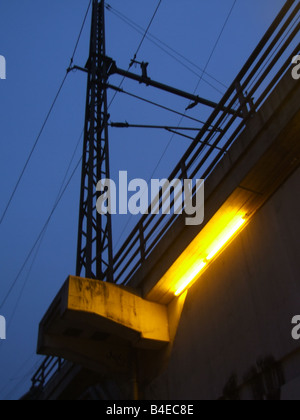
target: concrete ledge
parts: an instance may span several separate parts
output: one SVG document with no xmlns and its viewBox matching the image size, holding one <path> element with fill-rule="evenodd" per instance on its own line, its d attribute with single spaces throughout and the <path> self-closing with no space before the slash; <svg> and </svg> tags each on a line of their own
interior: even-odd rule
<svg viewBox="0 0 300 420">
<path fill-rule="evenodd" d="M 114 370 L 126 370 L 128 366 L 128 350 L 133 347 L 149 349 L 158 349 L 169 343 L 170 339 L 167 307 L 162 305 L 147 301 L 135 294 L 116 285 L 93 280 L 70 276 L 57 296 L 40 324 L 38 347 L 38 353 L 62 357 L 74 361 L 82 360 L 83 356 L 88 363 L 103 364 Z M 115 359 L 122 359 L 123 361 L 120 366 L 115 366 Z M 122 354 L 116 357 L 106 357 L 116 352 Z"/>
</svg>

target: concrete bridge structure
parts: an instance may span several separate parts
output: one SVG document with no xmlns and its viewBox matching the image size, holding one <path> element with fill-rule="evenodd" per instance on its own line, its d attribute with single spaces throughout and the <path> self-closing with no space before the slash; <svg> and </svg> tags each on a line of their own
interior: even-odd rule
<svg viewBox="0 0 300 420">
<path fill-rule="evenodd" d="M 26 399 L 72 399 L 225 400 L 259 400 L 300 399 L 300 342 L 292 338 L 292 318 L 300 313 L 300 225 L 299 221 L 300 207 L 299 187 L 300 183 L 300 82 L 292 77 L 292 57 L 288 54 L 280 73 L 266 75 L 268 86 L 263 101 L 254 100 L 245 93 L 244 87 L 239 91 L 237 82 L 242 84 L 243 72 L 232 88 L 240 102 L 237 118 L 244 112 L 243 125 L 235 125 L 229 135 L 236 138 L 229 144 L 223 139 L 223 153 L 201 166 L 205 168 L 205 220 L 201 226 L 185 226 L 184 215 L 175 218 L 146 256 L 131 270 L 125 282 L 121 279 L 115 284 L 70 276 L 40 323 L 38 352 L 49 357 L 33 379 L 33 387 Z M 208 123 L 211 125 L 223 111 L 228 95 Z M 206 128 L 195 140 L 194 147 L 200 147 Z M 122 274 L 128 273 L 129 267 L 125 267 Z M 292 53 L 300 48 L 298 43 Z"/>
</svg>

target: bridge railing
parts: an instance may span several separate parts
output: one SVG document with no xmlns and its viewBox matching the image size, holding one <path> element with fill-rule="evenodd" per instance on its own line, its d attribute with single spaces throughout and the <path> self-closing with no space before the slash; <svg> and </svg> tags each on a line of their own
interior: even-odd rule
<svg viewBox="0 0 300 420">
<path fill-rule="evenodd" d="M 291 69 L 292 58 L 300 51 L 299 41 L 300 25 L 300 3 L 292 0 L 287 2 L 221 101 L 186 152 L 169 177 L 169 181 L 176 179 L 206 179 L 229 149 L 238 138 L 255 112 L 257 112 L 269 96 L 283 76 Z M 171 215 L 153 215 L 149 208 L 149 214 L 143 216 L 115 256 L 113 268 L 115 283 L 124 285 L 128 284 L 135 273 L 139 269 L 161 239 L 165 236 L 179 216 L 174 214 L 174 206 L 175 200 L 173 194 L 171 204 Z M 160 197 L 160 209 L 164 198 Z"/>
<path fill-rule="evenodd" d="M 45 384 L 52 378 L 54 374 L 60 372 L 62 368 L 63 368 L 66 362 L 66 361 L 60 358 L 54 357 L 46 357 L 41 365 L 35 374 L 32 379 L 32 388 L 34 389 L 38 389 L 42 388 L 43 389 Z"/>
<path fill-rule="evenodd" d="M 206 179 L 239 136 L 255 112 L 257 112 L 267 99 L 287 72 L 291 70 L 292 58 L 300 52 L 299 36 L 300 30 L 300 2 L 295 0 L 288 0 L 252 54 L 243 68 L 226 93 L 223 98 L 171 174 L 168 179 Z M 128 284 L 133 276 L 146 260 L 157 244 L 169 232 L 179 215 L 155 215 L 149 214 L 142 217 L 114 258 L 113 266 L 114 276 L 114 282 L 118 284 Z M 61 372 L 63 360 L 49 357 L 43 363 L 32 379 L 33 387 L 43 388 L 52 377 L 51 375 Z M 171 200 L 171 214 L 174 207 L 174 193 Z M 163 201 L 160 197 L 160 206 Z"/>
</svg>

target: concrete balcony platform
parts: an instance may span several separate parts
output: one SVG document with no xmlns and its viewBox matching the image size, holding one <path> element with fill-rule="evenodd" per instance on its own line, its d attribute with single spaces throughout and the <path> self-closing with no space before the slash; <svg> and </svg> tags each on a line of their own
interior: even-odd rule
<svg viewBox="0 0 300 420">
<path fill-rule="evenodd" d="M 134 347 L 145 349 L 160 349 L 170 342 L 168 315 L 166 306 L 144 300 L 136 294 L 116 285 L 93 280 L 70 276 L 67 280 L 50 307 L 40 324 L 39 332 L 38 353 L 46 355 L 57 356 L 80 363 L 94 369 L 100 366 L 101 370 L 119 373 L 125 373 L 130 365 L 130 352 Z"/>
</svg>

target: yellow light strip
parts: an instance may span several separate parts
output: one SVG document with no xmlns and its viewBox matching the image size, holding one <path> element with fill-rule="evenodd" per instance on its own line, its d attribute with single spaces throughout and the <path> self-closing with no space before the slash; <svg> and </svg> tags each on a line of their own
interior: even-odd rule
<svg viewBox="0 0 300 420">
<path fill-rule="evenodd" d="M 189 287 L 198 279 L 200 274 L 204 269 L 213 259 L 219 252 L 223 250 L 226 245 L 237 233 L 246 222 L 245 216 L 238 215 L 240 216 L 235 217 L 233 221 L 229 223 L 225 229 L 216 239 L 208 249 L 207 252 L 208 255 L 204 258 L 203 258 L 194 265 L 192 267 L 182 278 L 177 286 L 177 291 L 175 292 L 175 296 L 178 296 Z"/>
<path fill-rule="evenodd" d="M 198 278 L 197 277 L 206 266 L 207 264 L 206 262 L 202 260 L 200 263 L 198 263 L 196 267 L 195 267 L 187 273 L 184 277 L 181 282 L 181 284 L 178 289 L 175 293 L 175 296 L 179 296 L 187 287 L 192 285 L 193 280 L 195 280 Z"/>
<path fill-rule="evenodd" d="M 212 245 L 212 249 L 209 253 L 206 259 L 209 261 L 213 259 L 223 248 L 238 231 L 245 223 L 246 222 L 245 218 L 239 217 L 238 220 L 234 220 L 217 239 Z"/>
</svg>

